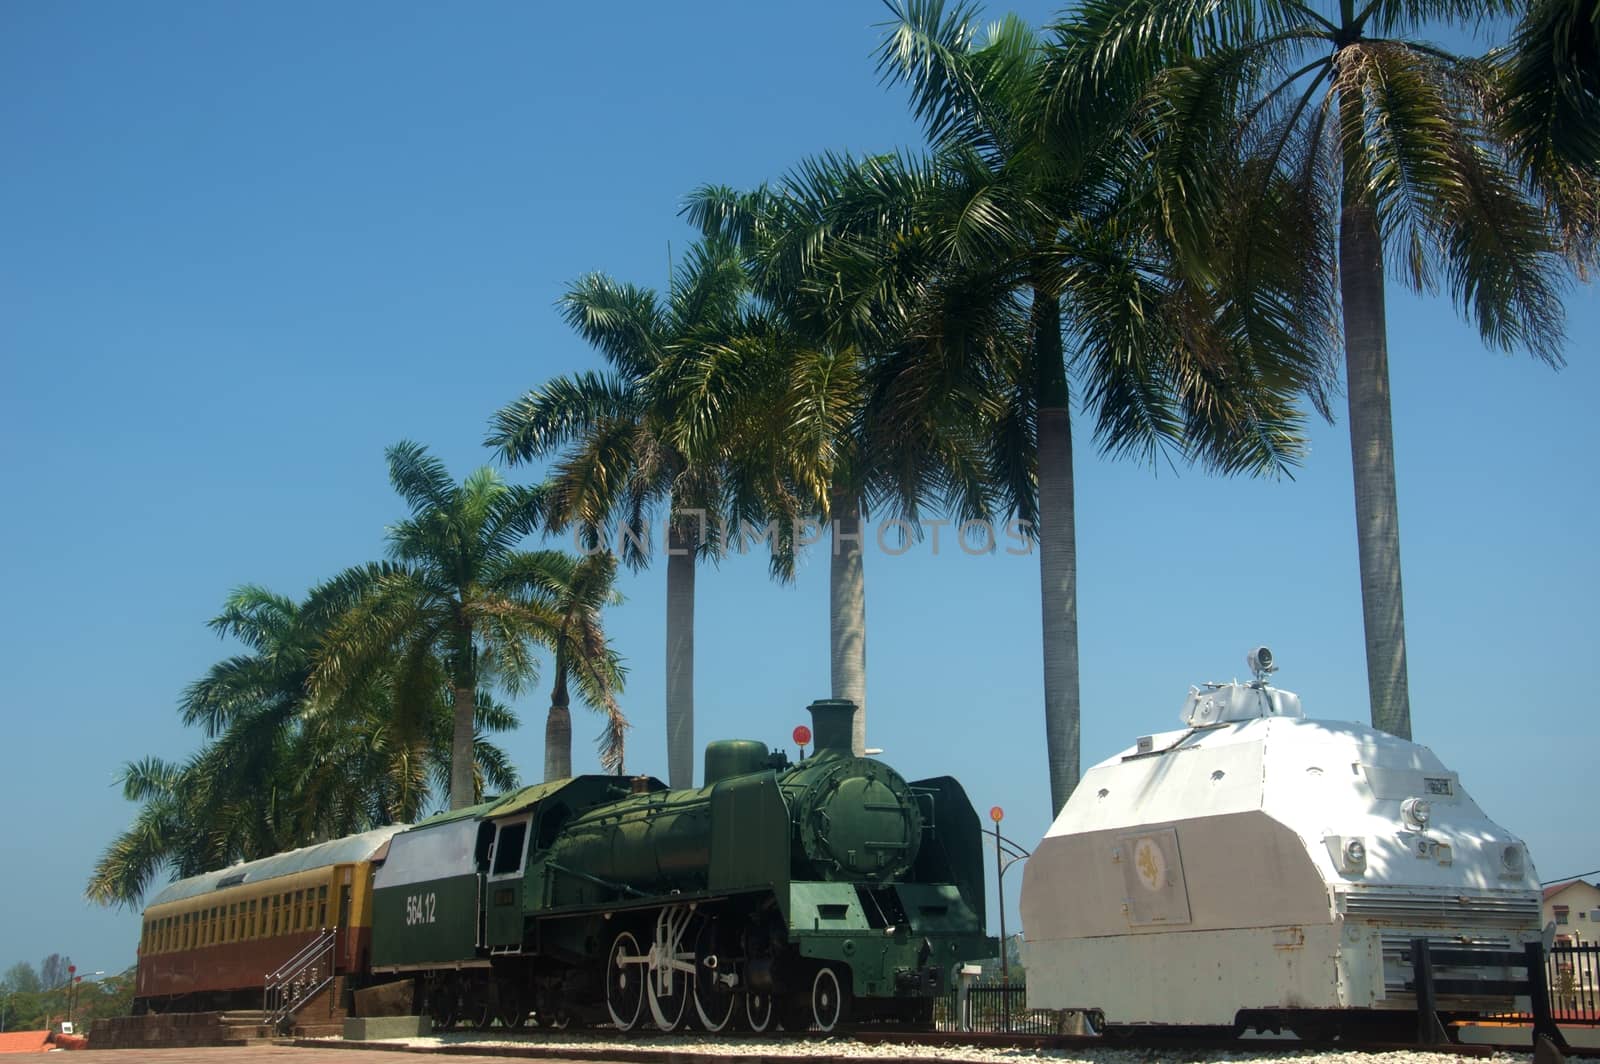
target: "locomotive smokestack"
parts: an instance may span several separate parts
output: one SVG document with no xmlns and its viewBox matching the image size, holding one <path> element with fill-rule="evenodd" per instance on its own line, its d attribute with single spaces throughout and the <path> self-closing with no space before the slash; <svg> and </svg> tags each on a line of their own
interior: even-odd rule
<svg viewBox="0 0 1600 1064">
<path fill-rule="evenodd" d="M 853 701 L 838 699 L 823 699 L 814 701 L 808 708 L 812 716 L 814 751 L 819 754 L 825 751 L 833 750 L 849 755 L 852 751 L 852 724 L 858 709 Z"/>
</svg>

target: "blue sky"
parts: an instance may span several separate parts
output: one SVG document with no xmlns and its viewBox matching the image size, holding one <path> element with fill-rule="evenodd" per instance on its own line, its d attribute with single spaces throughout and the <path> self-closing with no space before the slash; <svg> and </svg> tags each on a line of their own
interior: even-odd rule
<svg viewBox="0 0 1600 1064">
<path fill-rule="evenodd" d="M 0 553 L 7 607 L 0 611 L 6 869 L 0 879 L 0 966 L 61 950 L 89 969 L 117 970 L 133 960 L 137 917 L 88 905 L 80 895 L 94 858 L 134 813 L 112 783 L 123 760 L 183 756 L 198 742 L 175 718 L 178 691 L 229 650 L 203 626 L 231 587 L 249 580 L 293 595 L 345 565 L 381 556 L 384 526 L 402 513 L 385 480 L 382 448 L 404 437 L 429 443 L 459 475 L 490 459 L 479 444 L 491 412 L 550 375 L 596 364 L 552 307 L 565 282 L 592 268 L 657 286 L 690 236 L 675 210 L 697 183 L 756 184 L 818 150 L 876 151 L 919 142 L 899 92 L 879 87 L 870 60 L 883 10 L 875 3 L 632 5 L 345 3 L 95 5 L 25 0 L 0 11 L 0 445 L 6 454 Z M 1500 822 L 1528 838 L 1543 878 L 1600 868 L 1590 775 L 1598 739 L 1594 631 L 1598 298 L 1583 287 L 1572 292 L 1567 370 L 1487 353 L 1446 302 L 1391 293 L 1390 332 L 1414 727 Z M 1342 422 L 1313 426 L 1311 453 L 1293 481 L 1253 482 L 1105 461 L 1077 436 L 1085 764 L 1105 758 L 1143 732 L 1173 727 L 1188 684 L 1242 674 L 1245 649 L 1268 641 L 1311 716 L 1367 717 L 1347 435 Z M 980 807 L 1005 806 L 1007 832 L 1027 844 L 1046 828 L 1049 809 L 1042 743 L 1037 557 L 973 556 L 924 544 L 901 557 L 867 556 L 869 736 L 906 775 L 957 774 Z M 827 686 L 826 556 L 816 555 L 791 588 L 769 584 L 760 558 L 735 559 L 701 576 L 697 617 L 697 741 L 733 735 L 780 743 Z M 627 577 L 611 629 L 629 663 L 630 769 L 662 774 L 663 570 Z M 542 690 L 519 701 L 525 726 L 505 743 L 529 780 L 541 766 Z M 589 767 L 595 719 L 578 717 L 578 764 Z M 1015 9 L 1037 24 L 1056 7 L 1032 2 Z"/>
</svg>

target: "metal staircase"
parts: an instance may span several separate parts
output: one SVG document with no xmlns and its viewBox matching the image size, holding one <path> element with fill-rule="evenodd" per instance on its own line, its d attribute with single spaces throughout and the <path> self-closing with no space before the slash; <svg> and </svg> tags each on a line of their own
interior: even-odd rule
<svg viewBox="0 0 1600 1064">
<path fill-rule="evenodd" d="M 280 1030 L 288 1026 L 295 1011 L 329 985 L 334 978 L 334 958 L 338 928 L 322 930 L 320 934 L 276 970 L 265 977 L 263 1008 L 267 1015 L 267 1022 Z"/>
</svg>

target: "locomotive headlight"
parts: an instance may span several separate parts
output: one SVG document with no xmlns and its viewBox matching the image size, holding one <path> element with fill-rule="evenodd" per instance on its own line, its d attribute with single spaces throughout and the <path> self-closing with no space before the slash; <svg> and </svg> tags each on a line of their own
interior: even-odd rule
<svg viewBox="0 0 1600 1064">
<path fill-rule="evenodd" d="M 1419 830 L 1426 828 L 1431 816 L 1431 802 L 1422 798 L 1412 797 L 1404 800 L 1401 810 L 1403 820 L 1410 826 Z"/>
<path fill-rule="evenodd" d="M 1364 843 L 1360 838 L 1354 838 L 1346 841 L 1342 853 L 1345 870 L 1353 872 L 1360 871 L 1365 868 L 1367 855 Z"/>
<path fill-rule="evenodd" d="M 1526 853 L 1524 847 L 1518 843 L 1513 843 L 1505 846 L 1502 851 L 1501 858 L 1503 873 L 1508 877 L 1521 877 L 1526 870 Z"/>
</svg>

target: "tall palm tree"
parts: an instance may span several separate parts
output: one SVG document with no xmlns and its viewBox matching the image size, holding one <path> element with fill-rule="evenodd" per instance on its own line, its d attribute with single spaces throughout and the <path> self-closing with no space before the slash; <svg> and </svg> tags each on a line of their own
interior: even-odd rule
<svg viewBox="0 0 1600 1064">
<path fill-rule="evenodd" d="M 1081 108 L 1069 130 L 1048 122 L 1053 54 L 1025 23 L 1010 15 L 981 35 L 973 6 L 945 7 L 941 0 L 899 1 L 878 59 L 886 80 L 905 83 L 936 154 L 936 191 L 916 223 L 944 259 L 929 293 L 935 326 L 922 331 L 936 348 L 978 333 L 961 325 L 977 310 L 993 315 L 1008 304 L 1027 317 L 1030 348 L 993 423 L 999 449 L 1014 452 L 995 474 L 1016 513 L 1031 524 L 1040 552 L 1046 743 L 1053 811 L 1062 808 L 1078 781 L 1080 714 L 1072 397 L 1092 416 L 1102 450 L 1152 459 L 1169 450 L 1222 471 L 1280 472 L 1300 453 L 1299 414 L 1292 397 L 1314 374 L 1301 333 L 1318 325 L 1317 278 L 1298 269 L 1302 240 L 1314 239 L 1314 230 L 1270 244 L 1254 229 L 1232 225 L 1224 203 L 1209 228 L 1222 261 L 1208 272 L 1193 269 L 1197 256 L 1182 259 L 1143 166 L 1172 127 L 1138 125 L 1130 108 L 1116 99 Z M 1264 195 L 1274 211 L 1291 208 L 1275 185 Z"/>
<path fill-rule="evenodd" d="M 694 593 L 697 562 L 717 548 L 705 529 L 723 504 L 723 468 L 715 460 L 695 461 L 673 442 L 682 413 L 673 396 L 652 383 L 652 377 L 673 351 L 726 338 L 739 316 L 746 283 L 737 257 L 727 245 L 707 241 L 694 247 L 673 272 L 666 296 L 595 273 L 572 284 L 559 302 L 567 322 L 603 355 L 610 370 L 562 376 L 530 391 L 494 415 L 487 441 L 509 464 L 530 461 L 564 450 L 547 485 L 545 520 L 551 531 L 577 527 L 590 550 L 609 544 L 630 567 L 642 568 L 654 552 L 649 520 L 666 510 L 666 722 L 669 783 L 675 788 L 693 785 Z"/>
<path fill-rule="evenodd" d="M 1535 0 L 1529 3 L 1508 44 L 1491 55 L 1499 98 L 1498 127 L 1525 179 L 1552 210 L 1565 253 L 1580 275 L 1587 275 L 1600 257 L 1600 0 Z"/>
<path fill-rule="evenodd" d="M 1355 487 L 1356 517 L 1371 712 L 1373 726 L 1408 739 L 1411 733 L 1384 292 L 1387 261 L 1408 288 L 1426 293 L 1445 288 L 1488 345 L 1507 351 L 1522 348 L 1555 367 L 1563 362 L 1562 243 L 1554 225 L 1567 201 L 1558 183 L 1528 177 L 1516 151 L 1536 148 L 1537 139 L 1516 140 L 1502 123 L 1505 99 L 1490 67 L 1420 39 L 1429 27 L 1473 27 L 1518 9 L 1513 2 L 1342 0 L 1321 12 L 1304 3 L 1162 3 L 1157 0 L 1092 0 L 1059 29 L 1076 76 L 1058 107 L 1070 108 L 1082 93 L 1124 95 L 1147 89 L 1156 106 L 1182 115 L 1193 135 L 1158 161 L 1163 182 L 1188 194 L 1170 201 L 1180 233 L 1194 232 L 1218 194 L 1209 176 L 1219 147 L 1252 146 L 1267 155 L 1260 181 L 1287 180 L 1337 236 L 1317 265 L 1337 269 Z"/>
<path fill-rule="evenodd" d="M 550 552 L 519 551 L 516 544 L 536 527 L 542 507 L 539 491 L 506 484 L 492 468 L 479 468 L 457 486 L 441 462 L 418 444 L 402 441 L 386 451 L 391 484 L 411 508 L 411 516 L 389 528 L 390 561 L 349 569 L 331 583 L 348 603 L 329 627 L 312 674 L 312 692 L 332 701 L 361 690 L 387 671 L 399 706 L 411 705 L 433 697 L 435 679 L 442 676 L 451 691 L 453 714 L 449 795 L 452 809 L 472 804 L 479 794 L 474 772 L 475 710 L 480 686 L 497 685 L 513 695 L 537 676 L 536 647 L 558 647 L 562 620 L 546 591 L 554 577 Z"/>
<path fill-rule="evenodd" d="M 339 597 L 331 587 L 318 587 L 303 604 L 250 584 L 233 591 L 210 627 L 243 643 L 249 652 L 224 659 L 186 689 L 179 709 L 186 724 L 203 727 L 208 742 L 183 764 L 150 757 L 123 767 L 124 797 L 141 804 L 133 825 L 112 841 L 97 864 L 87 888 L 89 898 L 107 904 L 135 904 L 163 867 L 184 876 L 389 823 L 415 821 L 428 809 L 436 777 L 449 774 L 451 711 L 442 677 L 435 677 L 432 699 L 398 713 L 387 673 L 334 706 L 315 701 L 307 688 L 327 621 L 338 614 Z M 514 787 L 517 777 L 502 751 L 481 739 L 475 752 L 479 770 L 492 787 Z M 516 727 L 514 714 L 479 694 L 478 727 L 489 733 Z"/>
<path fill-rule="evenodd" d="M 762 307 L 732 344 L 697 350 L 690 375 L 735 383 L 717 392 L 721 408 L 689 423 L 712 425 L 729 435 L 716 446 L 745 460 L 763 453 L 771 464 L 770 475 L 750 478 L 757 484 L 785 484 L 771 505 L 785 519 L 793 519 L 796 504 L 829 522 L 829 652 L 832 696 L 856 703 L 851 745 L 859 756 L 866 749 L 865 539 L 868 508 L 916 523 L 925 504 L 955 510 L 960 517 L 988 517 L 987 484 L 974 485 L 970 472 L 983 464 L 973 401 L 973 375 L 945 375 L 931 388 L 926 375 L 906 373 L 905 362 L 912 349 L 892 301 L 870 297 L 846 306 L 838 277 L 859 241 L 871 245 L 891 229 L 884 212 L 903 215 L 922 176 L 893 157 L 852 158 L 827 154 L 803 163 L 776 185 L 741 193 L 724 186 L 705 186 L 692 193 L 683 213 L 709 237 L 738 242 Z M 988 329 L 982 342 L 1000 346 L 1015 338 L 1003 329 Z M 966 371 L 985 365 L 979 356 L 961 362 Z"/>
<path fill-rule="evenodd" d="M 551 702 L 546 721 L 544 778 L 548 781 L 572 776 L 572 727 L 570 711 L 570 687 L 575 685 L 584 701 L 601 713 L 605 721 L 599 742 L 600 760 L 605 770 L 619 774 L 624 770 L 625 732 L 630 727 L 615 698 L 624 685 L 624 670 L 604 631 L 601 615 L 603 608 L 623 601 L 614 587 L 617 561 L 614 553 L 602 552 L 578 558 L 560 551 L 545 551 L 544 585 L 560 624 L 553 638 L 554 673 Z"/>
</svg>

